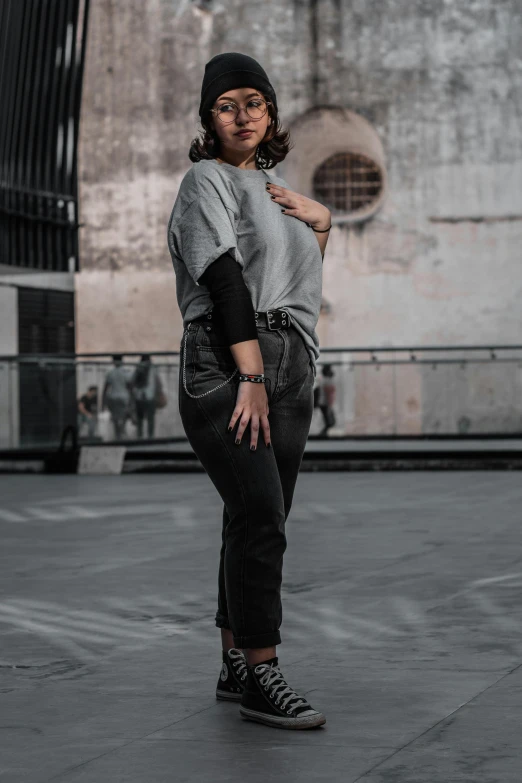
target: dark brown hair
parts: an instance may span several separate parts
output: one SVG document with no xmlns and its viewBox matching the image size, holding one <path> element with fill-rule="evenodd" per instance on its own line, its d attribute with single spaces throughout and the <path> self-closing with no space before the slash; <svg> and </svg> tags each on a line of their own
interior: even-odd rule
<svg viewBox="0 0 522 783">
<path fill-rule="evenodd" d="M 274 168 L 276 164 L 284 160 L 291 149 L 290 142 L 290 132 L 282 127 L 277 113 L 272 103 L 268 107 L 268 113 L 273 122 L 267 129 L 264 139 L 258 145 L 256 152 L 256 160 L 259 168 L 268 169 Z M 210 124 L 211 115 L 209 111 L 201 121 L 203 131 L 199 137 L 193 139 L 190 147 L 189 158 L 192 162 L 197 162 L 203 159 L 213 159 L 220 156 L 221 141 Z"/>
</svg>

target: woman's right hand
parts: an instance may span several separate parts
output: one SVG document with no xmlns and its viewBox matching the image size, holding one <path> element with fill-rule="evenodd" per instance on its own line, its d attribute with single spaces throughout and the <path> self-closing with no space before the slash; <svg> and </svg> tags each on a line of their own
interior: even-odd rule
<svg viewBox="0 0 522 783">
<path fill-rule="evenodd" d="M 238 446 L 249 422 L 250 422 L 250 449 L 254 451 L 257 447 L 259 431 L 261 429 L 265 444 L 269 448 L 271 438 L 268 417 L 269 410 L 265 384 L 242 381 L 239 386 L 236 403 L 228 428 L 230 432 L 239 419 L 239 424 L 235 441 Z"/>
</svg>

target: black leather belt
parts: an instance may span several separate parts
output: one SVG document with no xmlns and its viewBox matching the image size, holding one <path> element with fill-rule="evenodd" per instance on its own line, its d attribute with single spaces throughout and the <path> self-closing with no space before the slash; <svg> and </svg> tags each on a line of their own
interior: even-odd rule
<svg viewBox="0 0 522 783">
<path fill-rule="evenodd" d="M 255 312 L 256 325 L 259 327 L 264 327 L 271 330 L 286 329 L 290 328 L 292 324 L 290 315 L 284 309 L 277 309 L 264 312 L 260 311 Z M 214 319 L 219 324 L 219 320 L 212 311 L 204 315 L 191 320 L 192 323 L 208 323 Z"/>
</svg>

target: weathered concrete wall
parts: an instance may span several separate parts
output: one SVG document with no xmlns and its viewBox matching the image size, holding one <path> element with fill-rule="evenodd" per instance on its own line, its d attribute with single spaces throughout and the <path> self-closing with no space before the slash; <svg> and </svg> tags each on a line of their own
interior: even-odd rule
<svg viewBox="0 0 522 783">
<path fill-rule="evenodd" d="M 321 317 L 318 331 L 323 345 L 377 345 L 518 342 L 522 327 L 520 247 L 522 236 L 522 39 L 517 0 L 473 0 L 465 4 L 436 0 L 414 3 L 404 0 L 355 0 L 351 2 L 270 0 L 196 3 L 170 0 L 93 0 L 87 58 L 81 141 L 81 272 L 78 276 L 78 349 L 122 349 L 120 340 L 152 349 L 178 348 L 181 324 L 172 285 L 164 283 L 172 271 L 166 243 L 166 224 L 180 180 L 190 164 L 187 153 L 198 126 L 197 106 L 205 62 L 218 51 L 237 50 L 253 54 L 265 67 L 276 89 L 283 120 L 300 140 L 279 171 L 302 193 L 307 183 L 289 180 L 284 171 L 298 170 L 315 138 L 305 141 L 298 131 L 313 111 L 324 117 L 337 106 L 355 111 L 369 120 L 382 142 L 387 175 L 387 195 L 380 213 L 360 227 L 334 226 L 324 261 L 324 295 L 332 310 Z M 132 306 L 118 294 L 133 289 Z M 88 315 L 93 301 L 103 318 Z M 149 317 L 129 318 L 130 308 Z M 334 134 L 329 139 L 332 153 L 338 143 Z M 317 140 L 327 124 L 317 123 Z"/>
<path fill-rule="evenodd" d="M 81 351 L 85 353 L 108 352 L 124 352 L 177 351 L 179 347 L 178 335 L 182 333 L 182 320 L 176 300 L 175 277 L 171 269 L 157 270 L 153 273 L 146 273 L 130 268 L 124 271 L 112 272 L 93 270 L 76 274 L 76 314 L 77 330 L 80 334 Z"/>
</svg>

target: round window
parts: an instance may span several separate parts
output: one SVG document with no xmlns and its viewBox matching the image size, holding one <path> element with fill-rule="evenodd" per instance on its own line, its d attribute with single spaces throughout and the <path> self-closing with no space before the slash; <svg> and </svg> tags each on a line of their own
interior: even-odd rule
<svg viewBox="0 0 522 783">
<path fill-rule="evenodd" d="M 383 192 L 383 178 L 381 170 L 375 162 L 365 155 L 358 153 L 345 152 L 334 154 L 325 160 L 316 170 L 313 177 L 313 188 L 318 199 L 330 209 L 333 215 L 348 214 L 354 218 L 365 216 L 375 208 Z"/>
</svg>

